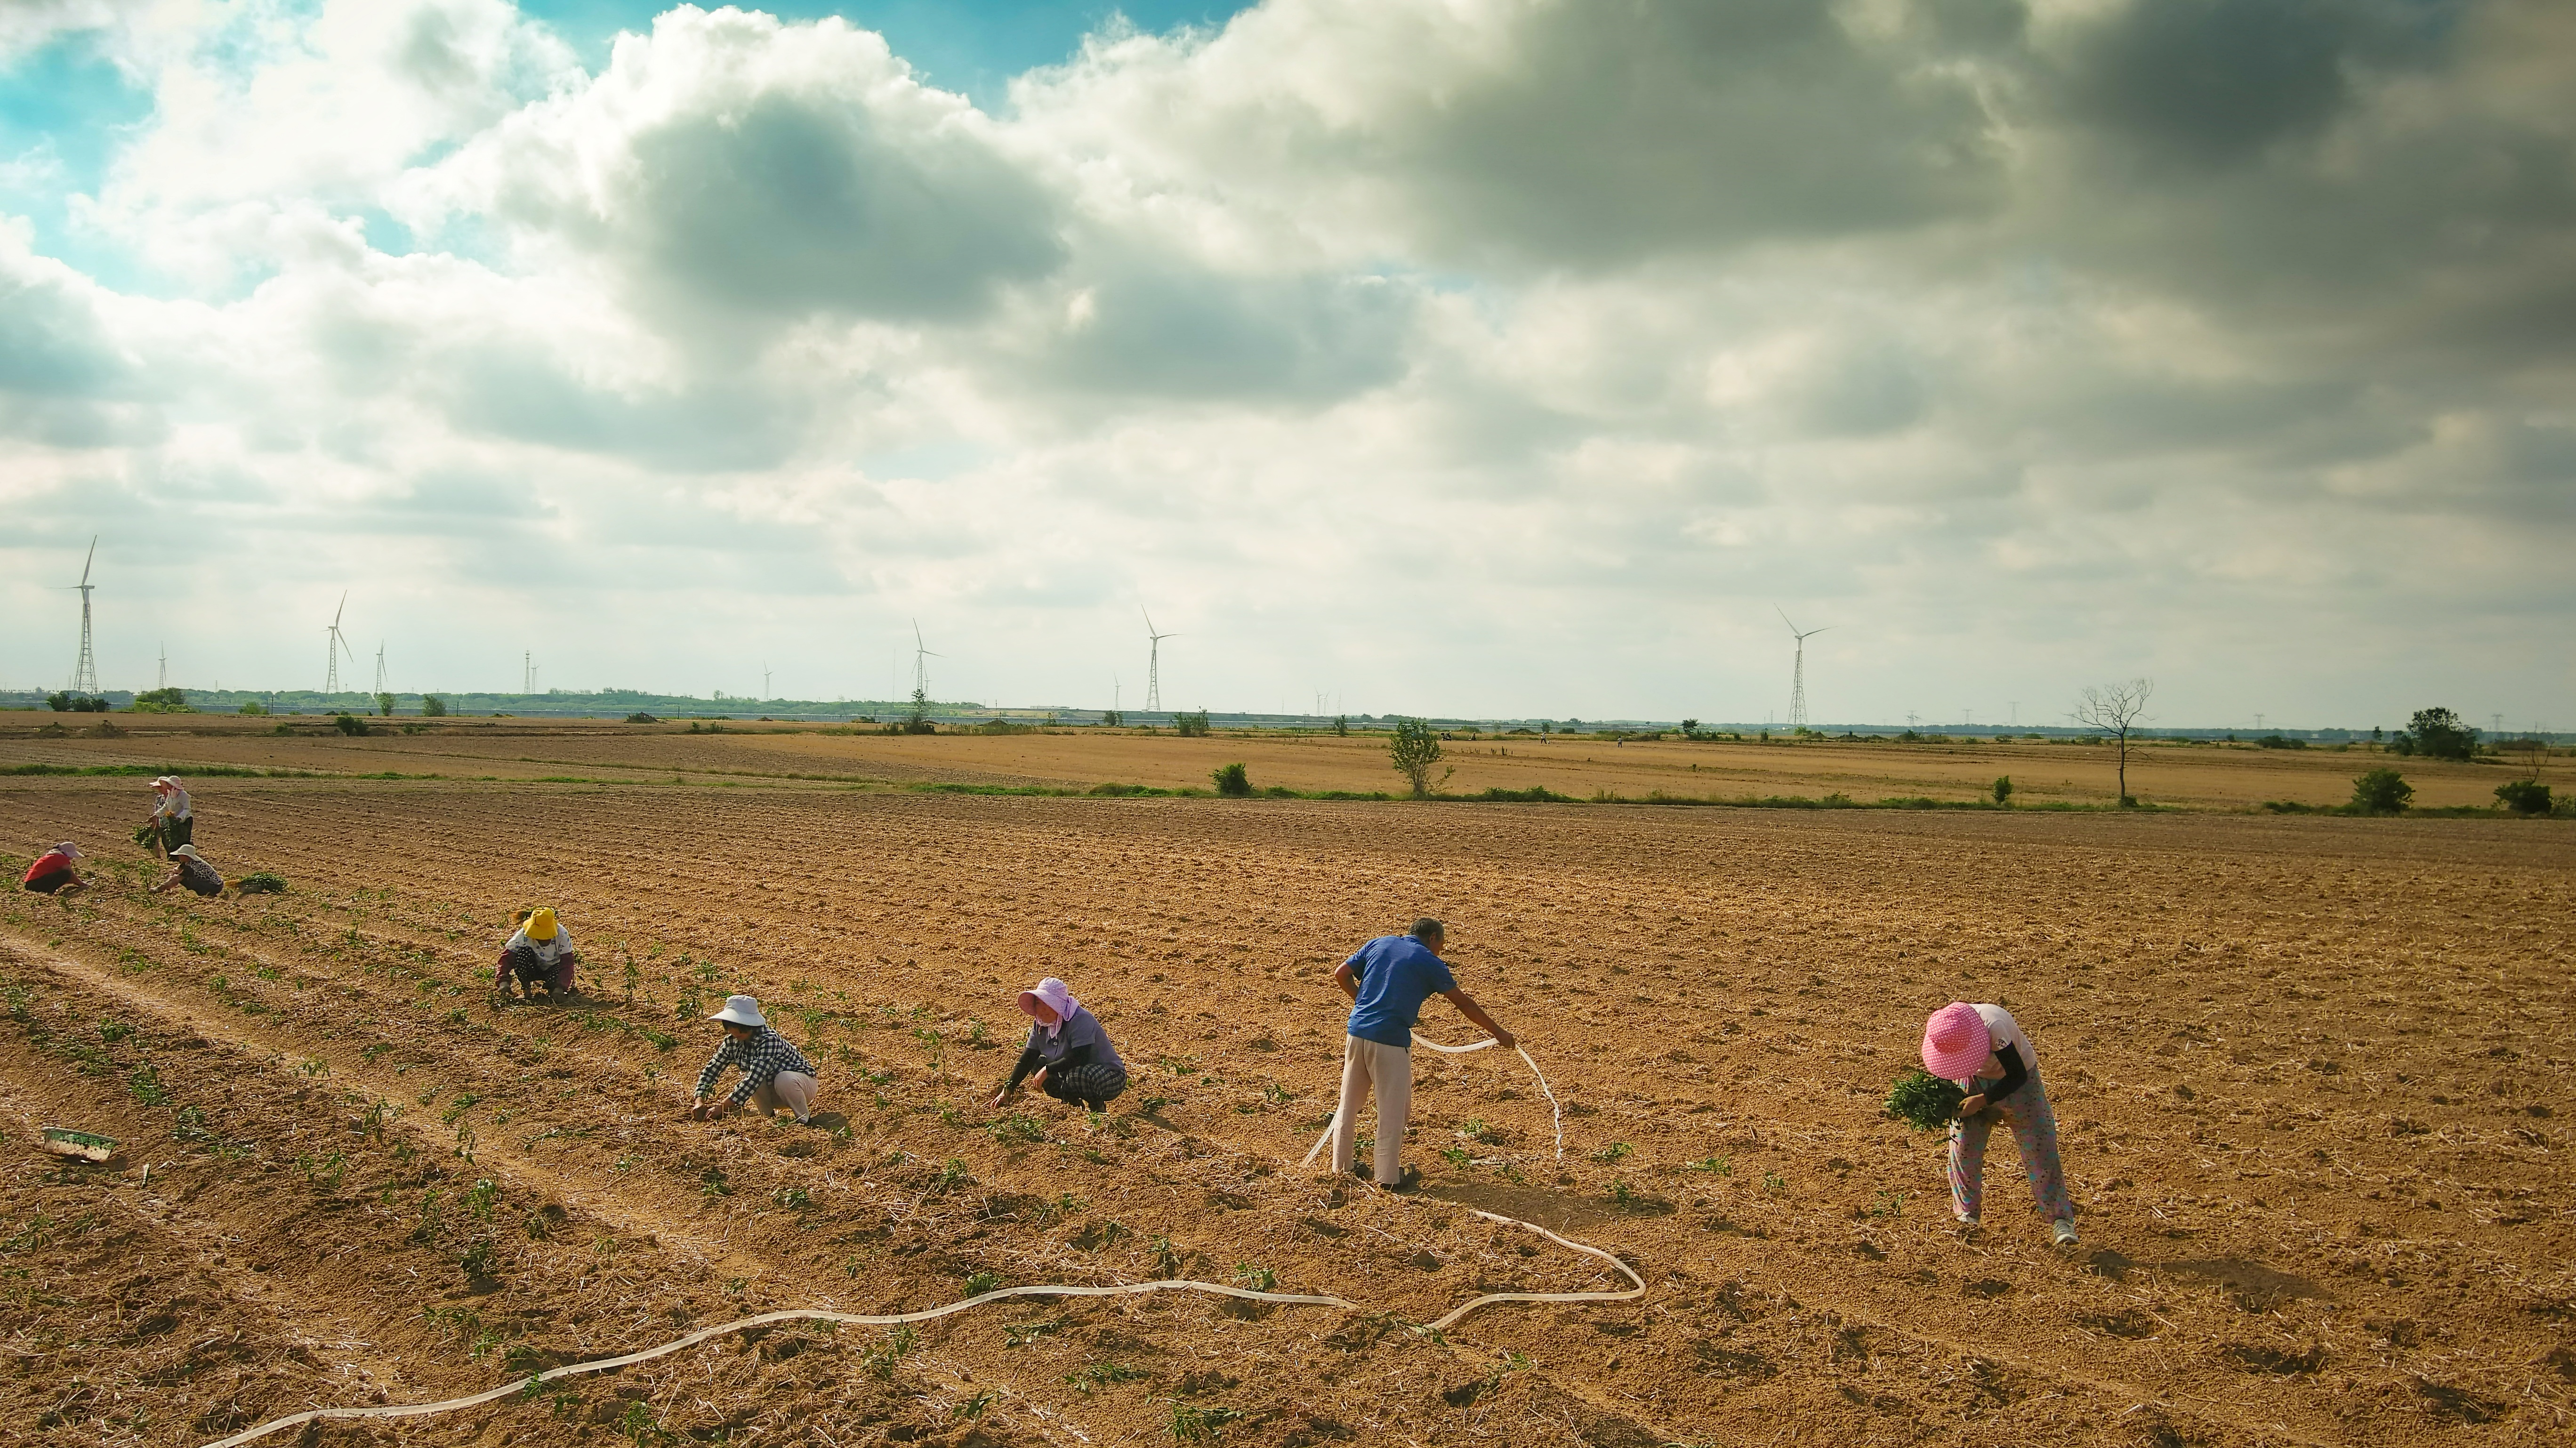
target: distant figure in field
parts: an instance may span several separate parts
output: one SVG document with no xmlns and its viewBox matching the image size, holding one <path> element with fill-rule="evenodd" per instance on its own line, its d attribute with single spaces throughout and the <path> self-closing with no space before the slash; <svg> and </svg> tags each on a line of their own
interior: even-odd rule
<svg viewBox="0 0 2576 1448">
<path fill-rule="evenodd" d="M 1050 976 L 1017 996 L 1018 1007 L 1034 1021 L 1026 1044 L 1009 1077 L 990 1103 L 1000 1108 L 1034 1070 L 1038 1087 L 1052 1099 L 1100 1112 L 1127 1088 L 1127 1072 L 1095 1015 L 1072 997 L 1067 984 Z"/>
<path fill-rule="evenodd" d="M 533 999 L 538 985 L 543 985 L 552 999 L 573 996 L 577 957 L 569 932 L 563 929 L 550 906 L 514 915 L 517 928 L 506 942 L 496 964 L 493 991 L 507 995 L 514 975 L 524 998 Z"/>
<path fill-rule="evenodd" d="M 2032 1043 L 2010 1014 L 2001 1005 L 1952 1002 L 1928 1019 L 1920 1052 L 1928 1073 L 1955 1082 L 1968 1092 L 1951 1127 L 1948 1175 L 1956 1220 L 1971 1229 L 1981 1221 L 1983 1155 L 1997 1119 L 2011 1125 L 2038 1211 L 2051 1222 L 2054 1244 L 2064 1247 L 2078 1244 L 2073 1207 L 2065 1184 L 2054 1115 L 2041 1081 Z"/>
<path fill-rule="evenodd" d="M 169 858 L 173 868 L 164 881 L 150 888 L 152 893 L 163 893 L 182 886 L 200 897 L 213 898 L 221 895 L 226 883 L 221 875 L 197 850 L 193 844 L 183 843 L 171 850 Z"/>
<path fill-rule="evenodd" d="M 1402 1147 L 1409 1120 L 1411 1085 L 1409 1048 L 1421 1005 L 1433 994 L 1442 995 L 1506 1050 L 1515 1047 L 1516 1038 L 1497 1024 L 1461 989 L 1438 953 L 1446 935 L 1441 921 L 1419 918 L 1406 934 L 1385 936 L 1369 941 L 1336 969 L 1333 979 L 1353 1000 L 1339 1100 L 1333 1126 L 1332 1171 L 1355 1171 L 1356 1126 L 1360 1110 L 1374 1089 L 1378 1105 L 1373 1160 L 1375 1182 L 1390 1191 L 1410 1190 L 1412 1180 L 1401 1172 Z"/>
<path fill-rule="evenodd" d="M 158 852 L 166 859 L 175 854 L 179 847 L 193 842 L 193 819 L 190 799 L 176 776 L 160 776 L 150 783 L 155 796 L 155 806 L 147 822 L 154 833 Z"/>
<path fill-rule="evenodd" d="M 767 1025 L 754 996 L 729 995 L 723 1009 L 708 1019 L 721 1025 L 726 1037 L 702 1071 L 694 1090 L 694 1104 L 685 1116 L 691 1120 L 715 1120 L 752 1103 L 764 1119 L 772 1116 L 784 1105 L 800 1124 L 809 1124 L 818 1083 L 812 1066 L 791 1043 Z M 720 1102 L 710 1096 L 727 1068 L 740 1066 L 744 1077 L 734 1091 Z"/>
<path fill-rule="evenodd" d="M 91 881 L 75 873 L 74 864 L 83 855 L 74 842 L 66 840 L 56 844 L 33 862 L 22 878 L 22 889 L 67 898 L 89 888 Z"/>
</svg>

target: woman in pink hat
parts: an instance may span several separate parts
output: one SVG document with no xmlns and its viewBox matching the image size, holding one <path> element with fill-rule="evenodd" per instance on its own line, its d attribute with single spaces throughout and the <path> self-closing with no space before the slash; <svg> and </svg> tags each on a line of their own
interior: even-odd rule
<svg viewBox="0 0 2576 1448">
<path fill-rule="evenodd" d="M 1953 1002 L 1934 1013 L 1927 1022 L 1920 1052 L 1930 1074 L 1956 1082 L 1968 1093 L 1951 1128 L 1948 1175 L 1953 1195 L 1954 1214 L 1964 1226 L 1975 1227 L 1980 1219 L 1983 1156 L 1991 1131 L 1999 1118 L 2011 1126 L 2039 1211 L 2051 1221 L 2053 1238 L 2057 1246 L 2075 1246 L 2074 1210 L 2065 1185 L 2054 1116 L 2037 1071 L 2035 1053 L 2028 1038 L 2009 1013 L 2000 1005 Z"/>
</svg>

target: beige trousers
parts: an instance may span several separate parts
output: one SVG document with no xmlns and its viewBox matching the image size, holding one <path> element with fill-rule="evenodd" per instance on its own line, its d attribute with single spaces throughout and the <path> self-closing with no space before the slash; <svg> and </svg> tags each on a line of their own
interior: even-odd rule
<svg viewBox="0 0 2576 1448">
<path fill-rule="evenodd" d="M 1346 1056 L 1333 1132 L 1333 1171 L 1346 1172 L 1353 1168 L 1359 1111 L 1373 1090 L 1378 1104 L 1372 1163 L 1376 1182 L 1391 1185 L 1400 1179 L 1402 1147 L 1409 1119 L 1411 1088 L 1409 1049 L 1346 1036 Z"/>
<path fill-rule="evenodd" d="M 755 1112 L 766 1119 L 783 1106 L 792 1111 L 800 1123 L 808 1122 L 818 1087 L 817 1079 L 810 1074 L 782 1070 L 773 1078 L 771 1084 L 755 1089 L 750 1104 Z"/>
</svg>

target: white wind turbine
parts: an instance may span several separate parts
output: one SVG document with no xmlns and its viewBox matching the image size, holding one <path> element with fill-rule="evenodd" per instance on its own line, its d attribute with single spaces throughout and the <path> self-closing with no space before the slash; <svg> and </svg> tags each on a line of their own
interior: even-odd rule
<svg viewBox="0 0 2576 1448">
<path fill-rule="evenodd" d="M 327 696 L 339 693 L 338 661 L 344 651 L 354 665 L 357 661 L 353 648 L 347 642 L 341 626 L 347 596 L 345 592 L 332 622 L 326 629 L 326 682 L 324 692 Z"/>
<path fill-rule="evenodd" d="M 1803 686 L 1803 645 L 1805 638 L 1828 630 L 1830 626 L 1801 632 L 1782 610 L 1775 607 L 1792 634 L 1797 648 L 1793 670 L 1793 689 L 1790 705 L 1789 726 L 1792 732 L 1806 727 L 1808 723 L 1806 703 Z"/>
<path fill-rule="evenodd" d="M 1159 644 L 1163 639 L 1179 636 L 1175 633 L 1157 632 L 1148 612 L 1140 608 L 1148 627 L 1149 641 L 1149 668 L 1148 691 L 1145 707 L 1147 713 L 1159 712 L 1161 708 L 1159 700 Z"/>
</svg>

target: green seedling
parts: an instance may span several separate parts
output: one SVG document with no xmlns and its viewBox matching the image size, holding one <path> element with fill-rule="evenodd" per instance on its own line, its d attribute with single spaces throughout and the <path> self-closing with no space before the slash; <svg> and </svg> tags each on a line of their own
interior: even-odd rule
<svg viewBox="0 0 2576 1448">
<path fill-rule="evenodd" d="M 1590 1154 L 1593 1161 L 1604 1163 L 1614 1163 L 1625 1158 L 1633 1153 L 1633 1146 L 1624 1142 L 1614 1142 Z"/>
<path fill-rule="evenodd" d="M 1145 1371 L 1112 1361 L 1105 1360 L 1079 1368 L 1065 1376 L 1064 1381 L 1079 1392 L 1089 1395 L 1101 1388 L 1118 1383 L 1141 1380 L 1149 1376 Z"/>
<path fill-rule="evenodd" d="M 971 1298 L 1000 1289 L 1003 1284 L 999 1275 L 989 1271 L 978 1271 L 966 1278 L 963 1296 Z"/>
<path fill-rule="evenodd" d="M 1009 1348 L 1025 1347 L 1038 1338 L 1056 1332 L 1066 1325 L 1067 1319 L 1058 1317 L 1005 1326 L 1005 1346 Z"/>
<path fill-rule="evenodd" d="M 1276 1289 L 1278 1279 L 1275 1271 L 1249 1262 L 1237 1263 L 1235 1276 L 1238 1283 L 1254 1290 L 1268 1292 Z"/>
<path fill-rule="evenodd" d="M 1221 1440 L 1225 1427 L 1243 1416 L 1240 1410 L 1225 1407 L 1203 1406 L 1175 1401 L 1171 1405 L 1171 1430 L 1176 1441 L 1183 1443 L 1213 1443 Z"/>
<path fill-rule="evenodd" d="M 1731 1176 L 1731 1158 L 1713 1155 L 1702 1159 L 1686 1163 L 1687 1169 L 1708 1172 L 1721 1176 Z"/>
<path fill-rule="evenodd" d="M 891 1378 L 897 1364 L 914 1350 L 918 1341 L 916 1333 L 908 1325 L 898 1328 L 861 1355 L 861 1366 L 873 1376 L 882 1380 Z"/>
<path fill-rule="evenodd" d="M 977 1418 L 1000 1397 L 997 1391 L 988 1389 L 979 1391 L 956 1405 L 952 1411 L 952 1420 L 963 1420 Z"/>
<path fill-rule="evenodd" d="M 1956 1083 L 1933 1076 L 1919 1068 L 1913 1068 L 1895 1082 L 1884 1105 L 1885 1114 L 1906 1123 L 1914 1131 L 1942 1130 L 1956 1120 L 1966 1093 Z"/>
</svg>

